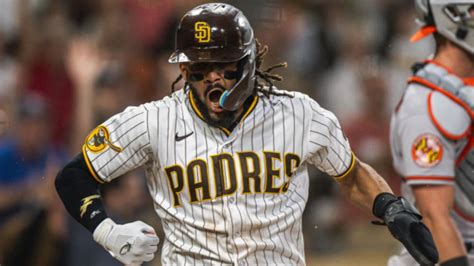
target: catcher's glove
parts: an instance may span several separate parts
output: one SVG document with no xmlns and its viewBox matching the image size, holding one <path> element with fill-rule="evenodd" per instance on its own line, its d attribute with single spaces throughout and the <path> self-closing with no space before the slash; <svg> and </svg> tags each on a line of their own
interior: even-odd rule
<svg viewBox="0 0 474 266">
<path fill-rule="evenodd" d="M 392 194 L 388 193 L 381 193 L 375 199 L 373 207 L 373 214 L 385 222 L 373 222 L 376 224 L 386 225 L 393 236 L 401 242 L 416 261 L 422 265 L 432 265 L 438 262 L 439 256 L 430 231 L 422 222 L 422 217 L 416 208 L 412 204 L 402 197 L 396 197 Z"/>
</svg>

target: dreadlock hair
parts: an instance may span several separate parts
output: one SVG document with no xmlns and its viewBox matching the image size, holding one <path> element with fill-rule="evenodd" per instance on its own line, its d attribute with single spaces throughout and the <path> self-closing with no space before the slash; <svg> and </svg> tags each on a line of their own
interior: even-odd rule
<svg viewBox="0 0 474 266">
<path fill-rule="evenodd" d="M 271 66 L 264 70 L 261 70 L 260 68 L 263 62 L 264 57 L 269 49 L 267 45 L 263 45 L 255 38 L 256 44 L 257 54 L 255 59 L 256 69 L 255 71 L 256 77 L 254 85 L 255 89 L 263 94 L 267 97 L 271 95 L 286 96 L 293 97 L 289 94 L 285 93 L 278 93 L 273 90 L 274 86 L 273 81 L 283 81 L 283 76 L 276 74 L 270 74 L 275 69 L 283 67 L 287 68 L 287 62 L 279 63 Z M 175 92 L 175 85 L 184 77 L 180 74 L 171 85 L 171 93 Z"/>
<path fill-rule="evenodd" d="M 182 74 L 180 74 L 171 85 L 171 93 L 174 93 L 175 89 L 176 88 L 174 88 L 177 83 L 183 78 Z"/>
<path fill-rule="evenodd" d="M 283 81 L 283 76 L 276 74 L 270 74 L 275 69 L 283 67 L 287 68 L 287 62 L 284 62 L 273 65 L 266 69 L 262 71 L 260 68 L 263 62 L 265 56 L 269 49 L 267 45 L 263 45 L 255 38 L 256 42 L 257 53 L 256 58 L 256 70 L 255 72 L 257 77 L 254 85 L 257 91 L 261 92 L 267 97 L 271 96 L 269 95 L 288 96 L 293 97 L 286 93 L 278 93 L 273 90 L 274 86 L 273 81 Z M 268 88 L 264 87 L 268 86 Z"/>
</svg>

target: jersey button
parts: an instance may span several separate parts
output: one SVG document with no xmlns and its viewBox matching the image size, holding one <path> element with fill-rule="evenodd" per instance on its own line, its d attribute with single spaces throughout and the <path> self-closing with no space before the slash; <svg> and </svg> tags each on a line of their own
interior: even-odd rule
<svg viewBox="0 0 474 266">
<path fill-rule="evenodd" d="M 233 204 L 235 201 L 234 197 L 230 197 L 228 201 L 229 201 L 229 203 Z"/>
</svg>

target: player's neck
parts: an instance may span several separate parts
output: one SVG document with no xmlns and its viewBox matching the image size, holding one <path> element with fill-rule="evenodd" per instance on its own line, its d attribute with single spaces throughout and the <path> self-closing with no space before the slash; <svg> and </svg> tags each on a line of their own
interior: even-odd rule
<svg viewBox="0 0 474 266">
<path fill-rule="evenodd" d="M 452 71 L 457 75 L 462 78 L 468 78 L 474 76 L 474 56 L 452 44 L 448 44 L 439 51 L 433 60 L 445 66 Z"/>
<path fill-rule="evenodd" d="M 226 127 L 229 131 L 233 131 L 233 130 L 241 121 L 244 117 L 244 115 L 249 109 L 250 108 L 254 97 L 249 97 L 244 103 L 236 112 L 235 119 L 231 124 L 226 126 Z"/>
</svg>

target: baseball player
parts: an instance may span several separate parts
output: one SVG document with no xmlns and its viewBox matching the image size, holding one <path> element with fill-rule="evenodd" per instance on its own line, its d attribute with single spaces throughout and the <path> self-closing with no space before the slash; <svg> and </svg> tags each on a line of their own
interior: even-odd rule
<svg viewBox="0 0 474 266">
<path fill-rule="evenodd" d="M 430 233 L 417 210 L 404 199 L 394 196 L 385 181 L 369 166 L 359 161 L 352 152 L 336 117 L 309 97 L 301 93 L 278 90 L 271 83 L 280 77 L 260 68 L 267 47 L 262 47 L 256 40 L 251 26 L 241 11 L 228 4 L 210 3 L 193 8 L 181 20 L 176 37 L 176 50 L 168 60 L 179 65 L 180 75 L 173 84 L 173 93 L 161 100 L 129 108 L 109 119 L 92 131 L 85 141 L 82 152 L 59 173 L 56 180 L 57 190 L 70 214 L 91 232 L 94 239 L 120 261 L 126 264 L 152 260 L 158 244 L 153 228 L 139 221 L 118 225 L 106 215 L 97 187 L 139 166 L 145 166 L 150 194 L 166 235 L 162 252 L 162 263 L 166 265 L 205 264 L 250 265 L 260 264 L 305 265 L 301 217 L 308 197 L 308 165 L 312 164 L 333 177 L 350 200 L 367 212 L 373 212 L 408 249 L 419 262 L 426 263 L 436 262 L 438 256 Z M 174 86 L 182 77 L 185 81 L 185 87 L 174 92 Z"/>
<path fill-rule="evenodd" d="M 436 52 L 432 58 L 422 63 L 415 64 L 413 68 L 414 76 L 410 78 L 404 95 L 393 115 L 391 125 L 391 146 L 395 168 L 403 178 L 402 193 L 418 207 L 433 235 L 440 256 L 441 266 L 457 266 L 474 265 L 474 139 L 473 135 L 474 101 L 474 19 L 474 0 L 416 0 L 415 3 L 422 29 L 411 38 L 413 42 L 433 33 L 436 44 Z M 389 265 L 417 265 L 412 257 L 404 249 L 399 256 L 393 256 L 389 261 Z"/>
</svg>

